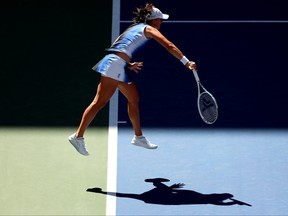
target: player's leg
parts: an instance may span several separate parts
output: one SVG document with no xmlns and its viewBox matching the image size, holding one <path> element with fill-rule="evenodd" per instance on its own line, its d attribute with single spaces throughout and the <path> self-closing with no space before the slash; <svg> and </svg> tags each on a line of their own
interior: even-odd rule
<svg viewBox="0 0 288 216">
<path fill-rule="evenodd" d="M 128 104 L 128 114 L 134 130 L 135 134 L 132 140 L 132 144 L 146 148 L 151 149 L 156 149 L 157 145 L 152 144 L 142 135 L 142 131 L 140 122 L 139 105 L 139 96 L 138 91 L 134 83 L 127 83 L 119 82 L 118 87 L 118 88 L 123 95 L 127 98 Z"/>
<path fill-rule="evenodd" d="M 118 88 L 120 91 L 126 98 L 128 102 L 128 115 L 132 124 L 135 134 L 135 135 L 140 136 L 142 135 L 142 132 L 140 123 L 139 104 L 139 96 L 138 91 L 134 83 L 127 83 L 119 82 L 118 87 Z"/>
<path fill-rule="evenodd" d="M 85 131 L 96 115 L 106 104 L 112 96 L 116 89 L 118 84 L 118 81 L 107 77 L 102 76 L 100 81 L 98 85 L 97 92 L 95 97 L 91 104 L 87 107 L 82 116 L 81 122 L 78 129 L 76 133 L 70 135 L 68 139 L 70 142 L 80 154 L 87 156 L 89 155 L 89 152 L 87 151 L 83 136 L 84 136 Z"/>
<path fill-rule="evenodd" d="M 94 99 L 84 112 L 82 117 L 81 122 L 77 131 L 76 134 L 77 137 L 83 137 L 86 129 L 95 117 L 98 112 L 105 106 L 110 99 L 114 93 L 117 87 L 118 83 L 118 81 L 110 78 L 109 77 L 101 76 L 101 79 L 98 85 L 96 95 Z"/>
</svg>

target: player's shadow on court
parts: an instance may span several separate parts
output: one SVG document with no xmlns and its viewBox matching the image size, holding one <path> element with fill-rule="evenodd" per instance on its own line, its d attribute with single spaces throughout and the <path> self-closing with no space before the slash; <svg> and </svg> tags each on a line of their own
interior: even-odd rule
<svg viewBox="0 0 288 216">
<path fill-rule="evenodd" d="M 177 205 L 200 204 L 209 204 L 225 206 L 236 205 L 242 205 L 251 206 L 250 204 L 234 199 L 232 194 L 227 193 L 215 194 L 203 194 L 195 191 L 189 190 L 185 190 L 181 189 L 185 184 L 180 183 L 169 186 L 166 185 L 162 182 L 167 182 L 171 180 L 160 178 L 156 178 L 154 179 L 147 179 L 144 181 L 153 183 L 155 188 L 141 194 L 134 194 L 114 192 L 108 192 L 104 191 L 100 188 L 93 188 L 87 189 L 87 192 L 92 192 L 97 193 L 119 197 L 135 199 L 144 201 L 145 203 L 165 205 Z"/>
</svg>

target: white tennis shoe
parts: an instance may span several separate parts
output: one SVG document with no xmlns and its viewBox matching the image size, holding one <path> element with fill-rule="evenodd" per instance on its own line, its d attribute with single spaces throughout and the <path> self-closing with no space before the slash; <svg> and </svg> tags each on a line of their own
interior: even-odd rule
<svg viewBox="0 0 288 216">
<path fill-rule="evenodd" d="M 142 147 L 149 149 L 157 149 L 158 147 L 157 145 L 150 143 L 149 139 L 148 141 L 144 136 L 137 137 L 135 134 L 134 137 L 132 139 L 131 143 L 134 145 Z"/>
<path fill-rule="evenodd" d="M 81 154 L 87 156 L 89 155 L 89 153 L 86 148 L 85 141 L 84 143 L 84 138 L 82 137 L 77 138 L 76 135 L 76 133 L 73 134 L 68 137 L 69 142 L 75 147 L 75 149 Z"/>
</svg>

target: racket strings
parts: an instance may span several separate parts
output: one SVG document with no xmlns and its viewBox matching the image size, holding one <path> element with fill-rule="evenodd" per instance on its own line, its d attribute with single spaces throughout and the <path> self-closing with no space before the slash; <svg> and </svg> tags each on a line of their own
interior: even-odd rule
<svg viewBox="0 0 288 216">
<path fill-rule="evenodd" d="M 218 116 L 218 107 L 216 101 L 213 97 L 212 95 L 207 92 L 203 92 L 199 97 L 198 102 L 198 107 L 200 114 L 202 118 L 206 123 L 211 124 L 215 122 Z"/>
</svg>

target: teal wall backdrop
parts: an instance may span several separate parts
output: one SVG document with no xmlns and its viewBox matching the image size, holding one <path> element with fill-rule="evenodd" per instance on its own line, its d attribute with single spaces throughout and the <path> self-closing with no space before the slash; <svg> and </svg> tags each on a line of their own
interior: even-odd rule
<svg viewBox="0 0 288 216">
<path fill-rule="evenodd" d="M 111 16 L 112 0 L 98 1 L 62 1 L 46 0 L 38 1 L 34 0 L 0 1 L 0 78 L 1 82 L 0 89 L 0 125 L 4 126 L 39 125 L 47 126 L 52 125 L 77 125 L 84 110 L 94 97 L 99 77 L 91 68 L 105 53 L 105 48 L 111 44 Z M 107 125 L 107 118 L 108 106 L 95 118 L 94 125 Z"/>
</svg>

